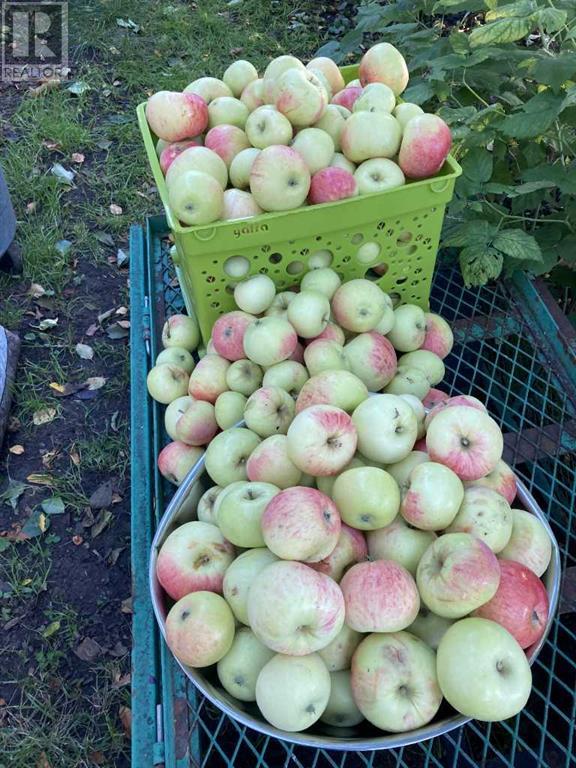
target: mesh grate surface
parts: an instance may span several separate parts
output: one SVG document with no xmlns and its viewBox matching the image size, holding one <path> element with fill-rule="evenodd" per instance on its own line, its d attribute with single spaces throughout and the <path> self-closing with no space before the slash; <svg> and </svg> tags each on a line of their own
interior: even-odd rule
<svg viewBox="0 0 576 768">
<path fill-rule="evenodd" d="M 536 333 L 528 315 L 511 286 L 501 284 L 473 291 L 465 289 L 458 272 L 442 270 L 436 272 L 431 300 L 431 310 L 440 313 L 455 327 L 456 345 L 446 361 L 446 376 L 440 387 L 448 392 L 472 394 L 483 400 L 506 434 L 506 458 L 534 495 L 552 525 L 560 546 L 563 570 L 576 565 L 576 529 L 574 503 L 576 496 L 576 408 L 543 339 Z M 576 766 L 573 747 L 576 712 L 576 661 L 571 650 L 576 642 L 576 615 L 565 613 L 556 618 L 547 642 L 533 668 L 534 688 L 527 707 L 519 716 L 506 722 L 494 724 L 473 723 L 440 738 L 406 748 L 382 752 L 352 753 L 318 750 L 288 744 L 253 732 L 220 713 L 210 702 L 197 695 L 191 683 L 183 681 L 188 697 L 187 723 L 190 747 L 186 761 L 178 761 L 177 766 L 277 768 L 281 766 L 300 768 L 447 768 L 517 766 L 524 768 Z M 153 252 L 156 265 L 156 323 L 167 313 L 183 311 L 182 299 L 168 256 L 168 242 L 156 240 Z M 181 676 L 174 664 L 174 677 Z M 167 727 L 165 739 L 172 737 Z"/>
</svg>

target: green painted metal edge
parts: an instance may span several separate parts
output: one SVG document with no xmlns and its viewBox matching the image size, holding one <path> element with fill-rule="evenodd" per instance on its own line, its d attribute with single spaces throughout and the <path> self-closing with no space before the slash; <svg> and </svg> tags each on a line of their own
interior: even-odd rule
<svg viewBox="0 0 576 768">
<path fill-rule="evenodd" d="M 131 493 L 131 547 L 133 616 L 132 683 L 132 765 L 136 768 L 148 768 L 162 762 L 157 742 L 157 712 L 159 675 L 158 660 L 158 640 L 148 586 L 147 569 L 141 565 L 148 560 L 153 532 L 152 527 L 139 525 L 140 516 L 137 512 L 148 506 L 152 498 L 151 424 L 149 400 L 140 389 L 149 369 L 145 338 L 149 321 L 147 316 L 143 229 L 139 225 L 130 228 L 131 325 L 130 336 L 131 362 L 131 466 L 132 470 Z"/>
</svg>

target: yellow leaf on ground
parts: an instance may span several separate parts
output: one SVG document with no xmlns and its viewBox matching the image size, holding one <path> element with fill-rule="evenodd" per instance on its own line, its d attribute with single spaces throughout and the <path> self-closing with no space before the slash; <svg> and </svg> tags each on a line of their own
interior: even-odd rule
<svg viewBox="0 0 576 768">
<path fill-rule="evenodd" d="M 34 412 L 33 417 L 33 423 L 37 426 L 52 422 L 56 417 L 58 411 L 54 408 L 45 408 Z"/>
<path fill-rule="evenodd" d="M 9 450 L 10 453 L 16 455 L 22 455 L 25 451 L 25 447 L 19 444 L 17 444 L 10 447 Z"/>
</svg>

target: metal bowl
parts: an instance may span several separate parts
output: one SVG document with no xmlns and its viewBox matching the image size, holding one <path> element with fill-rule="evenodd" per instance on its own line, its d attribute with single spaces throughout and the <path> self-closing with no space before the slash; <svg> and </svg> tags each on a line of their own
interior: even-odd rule
<svg viewBox="0 0 576 768">
<path fill-rule="evenodd" d="M 355 728 L 337 728 L 318 722 L 306 731 L 294 733 L 275 728 L 262 717 L 255 703 L 245 703 L 231 697 L 220 685 L 214 667 L 199 669 L 191 668 L 177 661 L 185 674 L 204 696 L 227 715 L 260 733 L 297 744 L 319 748 L 349 751 L 368 751 L 402 747 L 442 735 L 467 723 L 472 719 L 458 714 L 444 701 L 435 719 L 426 726 L 403 733 L 385 733 L 365 721 Z M 203 456 L 192 469 L 176 492 L 160 522 L 152 543 L 149 572 L 151 595 L 154 611 L 164 639 L 166 635 L 165 621 L 172 601 L 165 594 L 156 577 L 156 564 L 159 550 L 166 538 L 178 525 L 196 518 L 196 506 L 203 492 L 213 484 L 206 474 Z M 548 592 L 550 607 L 546 628 L 541 640 L 527 651 L 529 662 L 533 663 L 546 640 L 556 611 L 559 597 L 561 572 L 559 548 L 553 533 L 543 513 L 524 484 L 518 481 L 518 499 L 525 509 L 537 516 L 546 528 L 552 544 L 552 559 L 543 579 Z"/>
</svg>

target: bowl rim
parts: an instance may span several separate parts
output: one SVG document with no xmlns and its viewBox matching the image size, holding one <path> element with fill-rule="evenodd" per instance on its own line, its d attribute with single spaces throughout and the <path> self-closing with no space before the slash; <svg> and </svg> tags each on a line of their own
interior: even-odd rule
<svg viewBox="0 0 576 768">
<path fill-rule="evenodd" d="M 470 722 L 472 718 L 458 714 L 403 733 L 388 733 L 382 730 L 382 736 L 366 737 L 339 737 L 313 733 L 313 728 L 298 732 L 289 732 L 276 728 L 265 720 L 254 716 L 235 705 L 204 677 L 202 670 L 188 667 L 171 654 L 186 676 L 207 699 L 225 714 L 242 724 L 264 735 L 303 746 L 340 751 L 374 751 L 404 747 L 443 735 Z M 151 545 L 149 567 L 149 579 L 151 600 L 155 616 L 163 638 L 166 642 L 166 609 L 164 603 L 164 592 L 156 577 L 156 564 L 159 550 L 174 520 L 178 519 L 181 510 L 195 484 L 200 481 L 205 472 L 205 452 L 188 473 L 170 501 L 158 525 Z M 549 611 L 545 630 L 540 640 L 527 651 L 528 660 L 531 666 L 538 656 L 548 637 L 558 606 L 561 581 L 561 566 L 559 546 L 551 527 L 543 512 L 523 481 L 517 477 L 517 497 L 527 511 L 535 515 L 545 527 L 551 542 L 552 554 L 548 568 L 543 576 L 549 599 Z"/>
</svg>

